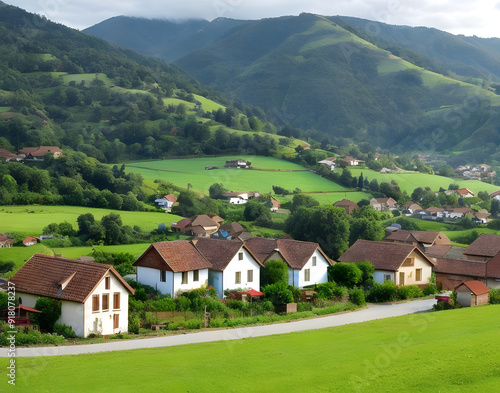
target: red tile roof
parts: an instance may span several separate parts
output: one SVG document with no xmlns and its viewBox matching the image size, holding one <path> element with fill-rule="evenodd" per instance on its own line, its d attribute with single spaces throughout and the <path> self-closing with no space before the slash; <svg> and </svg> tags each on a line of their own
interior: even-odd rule
<svg viewBox="0 0 500 393">
<path fill-rule="evenodd" d="M 192 223 L 192 220 L 189 218 L 185 218 L 177 222 L 172 223 L 171 227 L 174 228 L 179 229 L 183 229 L 185 228 Z"/>
<path fill-rule="evenodd" d="M 424 254 L 415 246 L 411 244 L 383 242 L 370 241 L 361 239 L 356 241 L 344 254 L 339 257 L 339 262 L 357 262 L 370 261 L 377 270 L 397 271 L 409 255 L 414 251 L 419 254 L 432 265 L 436 264 Z"/>
<path fill-rule="evenodd" d="M 165 195 L 164 198 L 168 201 L 174 203 L 177 201 L 177 197 L 173 194 L 167 194 L 169 195 Z"/>
<path fill-rule="evenodd" d="M 500 252 L 500 235 L 482 233 L 477 239 L 466 248 L 464 254 L 469 255 L 483 256 L 488 257 L 492 257 L 496 255 Z"/>
<path fill-rule="evenodd" d="M 161 270 L 167 270 L 175 272 L 180 272 L 198 270 L 213 267 L 199 252 L 192 242 L 185 240 L 179 240 L 177 241 L 169 241 L 154 243 L 134 262 L 134 266 L 148 267 Z"/>
<path fill-rule="evenodd" d="M 462 283 L 455 288 L 455 290 L 462 286 L 466 286 L 469 290 L 477 296 L 487 293 L 489 293 L 489 288 L 483 283 L 479 281 L 475 280 L 471 281 L 469 281 Z"/>
<path fill-rule="evenodd" d="M 23 157 L 18 155 L 17 155 L 11 152 L 6 149 L 0 147 L 0 157 L 6 159 L 4 160 L 11 159 L 15 159 Z"/>
<path fill-rule="evenodd" d="M 58 257 L 54 257 L 41 254 L 35 254 L 24 265 L 10 280 L 16 287 L 16 292 L 22 293 L 26 293 L 58 299 L 84 303 L 108 272 L 114 275 L 128 291 L 133 294 L 135 292 L 116 271 L 111 265 L 90 262 L 86 262 Z M 60 282 L 67 282 L 66 286 L 62 290 Z"/>
</svg>

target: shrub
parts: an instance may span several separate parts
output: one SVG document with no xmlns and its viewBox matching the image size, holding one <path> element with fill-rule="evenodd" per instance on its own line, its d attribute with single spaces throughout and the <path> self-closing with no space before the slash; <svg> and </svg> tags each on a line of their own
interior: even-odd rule
<svg viewBox="0 0 500 393">
<path fill-rule="evenodd" d="M 293 301 L 296 303 L 300 301 L 302 298 L 302 291 L 297 287 L 290 285 L 288 285 L 288 289 L 292 292 L 293 297 Z"/>
<path fill-rule="evenodd" d="M 134 314 L 133 315 L 129 315 L 128 328 L 128 330 L 130 333 L 139 334 L 140 328 L 140 319 L 138 315 Z"/>
<path fill-rule="evenodd" d="M 372 263 L 368 261 L 363 261 L 365 262 L 360 262 L 356 263 L 356 264 L 361 271 L 362 273 L 362 278 L 361 282 L 363 286 L 371 285 L 372 284 L 373 276 L 375 270 L 373 265 Z"/>
<path fill-rule="evenodd" d="M 328 281 L 335 281 L 338 285 L 343 286 L 351 288 L 362 282 L 363 273 L 361 269 L 354 263 L 350 263 L 338 262 L 332 266 L 328 266 Z"/>
<path fill-rule="evenodd" d="M 315 289 L 316 292 L 315 297 L 317 299 L 327 300 L 335 297 L 334 290 L 338 289 L 337 288 L 337 285 L 333 282 L 325 282 L 327 283 L 318 284 Z"/>
<path fill-rule="evenodd" d="M 171 298 L 166 297 L 166 298 L 157 299 L 146 301 L 145 305 L 149 310 L 154 311 L 174 311 L 175 309 L 175 300 Z"/>
<path fill-rule="evenodd" d="M 437 304 L 433 305 L 433 310 L 435 311 L 439 311 L 451 309 L 455 308 L 454 306 L 447 302 L 443 302 L 438 302 Z"/>
<path fill-rule="evenodd" d="M 274 284 L 268 285 L 261 290 L 265 295 L 266 300 L 269 300 L 275 307 L 281 305 L 293 302 L 293 294 L 285 283 L 281 282 L 278 282 Z"/>
<path fill-rule="evenodd" d="M 367 305 L 366 304 L 365 295 L 363 290 L 359 288 L 354 288 L 350 290 L 349 291 L 349 301 L 354 304 L 361 306 Z"/>
<path fill-rule="evenodd" d="M 65 324 L 61 324 L 57 323 L 54 326 L 54 333 L 55 333 L 68 339 L 69 338 L 76 338 L 76 335 L 72 327 Z"/>
<path fill-rule="evenodd" d="M 399 288 L 398 293 L 398 297 L 403 300 L 411 298 L 415 298 L 422 297 L 423 295 L 422 290 L 416 285 L 404 285 Z"/>
<path fill-rule="evenodd" d="M 249 303 L 246 303 L 241 300 L 230 300 L 226 306 L 232 309 L 237 309 L 243 311 L 248 311 L 249 307 Z"/>
<path fill-rule="evenodd" d="M 397 299 L 398 288 L 394 282 L 389 280 L 382 284 L 375 282 L 372 288 L 367 293 L 366 299 L 371 302 L 382 302 L 393 301 Z"/>
<path fill-rule="evenodd" d="M 313 307 L 313 304 L 309 302 L 300 302 L 298 303 L 297 304 L 297 312 L 312 311 Z"/>
<path fill-rule="evenodd" d="M 432 284 L 428 284 L 430 285 L 425 286 L 423 290 L 423 295 L 426 296 L 434 294 L 436 294 L 440 291 L 438 291 L 436 285 Z"/>
<path fill-rule="evenodd" d="M 500 288 L 498 289 L 490 289 L 490 296 L 489 303 L 492 304 L 500 304 Z"/>
<path fill-rule="evenodd" d="M 61 315 L 61 302 L 54 299 L 49 298 L 45 297 L 40 297 L 36 302 L 34 308 L 43 312 L 40 314 L 36 314 L 35 318 L 39 325 L 41 329 L 46 330 L 52 332 L 54 328 L 54 325 Z"/>
<path fill-rule="evenodd" d="M 278 260 L 270 260 L 265 263 L 265 268 L 260 270 L 261 272 L 261 286 L 264 286 L 277 283 L 278 282 L 283 282 L 284 284 L 288 284 L 288 267 L 284 261 Z"/>
<path fill-rule="evenodd" d="M 156 314 L 151 312 L 147 312 L 145 313 L 144 322 L 144 327 L 149 328 L 152 326 L 150 325 L 158 324 L 158 320 Z"/>
<path fill-rule="evenodd" d="M 176 306 L 176 310 L 181 311 L 186 311 L 190 310 L 191 304 L 191 300 L 188 298 L 184 296 L 179 296 L 179 297 L 175 299 Z"/>
</svg>

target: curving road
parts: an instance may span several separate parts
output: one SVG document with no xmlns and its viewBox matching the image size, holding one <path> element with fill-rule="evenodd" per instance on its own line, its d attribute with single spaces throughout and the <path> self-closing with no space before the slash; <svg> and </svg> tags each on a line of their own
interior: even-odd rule
<svg viewBox="0 0 500 393">
<path fill-rule="evenodd" d="M 365 309 L 346 313 L 298 321 L 258 326 L 251 326 L 239 328 L 207 331 L 143 339 L 112 341 L 104 343 L 66 346 L 38 347 L 16 348 L 16 357 L 30 357 L 72 355 L 90 353 L 162 347 L 227 340 L 232 340 L 318 329 L 368 321 L 378 319 L 398 316 L 426 311 L 432 309 L 432 305 L 436 303 L 436 299 L 427 299 L 397 304 L 371 304 Z M 0 348 L 0 357 L 7 357 L 8 348 Z"/>
</svg>

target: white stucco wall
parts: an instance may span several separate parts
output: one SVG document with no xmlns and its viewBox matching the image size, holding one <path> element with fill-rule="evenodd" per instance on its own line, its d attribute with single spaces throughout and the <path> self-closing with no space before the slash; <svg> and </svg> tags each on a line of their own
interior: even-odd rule
<svg viewBox="0 0 500 393">
<path fill-rule="evenodd" d="M 308 285 L 315 284 L 323 283 L 328 281 L 327 276 L 327 268 L 329 264 L 321 253 L 316 249 L 315 251 L 301 270 L 299 276 L 298 284 L 293 284 L 301 288 Z M 305 272 L 306 268 L 310 270 L 310 280 L 305 282 Z M 313 266 L 312 263 L 314 257 L 316 257 L 316 266 Z"/>
<path fill-rule="evenodd" d="M 253 258 L 246 249 L 242 247 L 235 255 L 223 271 L 223 290 L 229 289 L 246 288 L 251 288 L 260 291 L 260 266 Z M 248 275 L 248 270 L 253 270 L 253 281 L 251 282 L 247 281 Z M 235 283 L 236 272 L 241 272 L 241 283 Z M 239 253 L 243 253 L 243 259 L 239 261 Z"/>
<path fill-rule="evenodd" d="M 198 271 L 199 279 L 198 281 L 194 281 L 194 271 L 187 271 L 188 277 L 187 284 L 182 284 L 182 273 L 180 272 L 174 273 L 166 270 L 166 282 L 160 282 L 160 270 L 146 267 L 137 266 L 137 282 L 151 286 L 164 294 L 170 294 L 173 298 L 178 291 L 184 291 L 198 288 L 208 283 L 208 269 L 202 269 Z"/>
<path fill-rule="evenodd" d="M 383 284 L 385 280 L 385 275 L 390 275 L 390 280 L 394 282 L 394 277 L 395 273 L 390 271 L 388 271 L 376 270 L 373 275 L 373 279 L 377 282 Z"/>
<path fill-rule="evenodd" d="M 99 333 L 103 335 L 110 335 L 121 332 L 122 333 L 128 332 L 128 301 L 129 293 L 117 278 L 111 273 L 110 289 L 105 289 L 105 281 L 103 278 L 92 294 L 88 298 L 84 305 L 85 322 L 83 331 L 85 338 L 89 333 Z M 92 301 L 93 295 L 99 295 L 99 311 L 92 312 Z M 115 292 L 120 292 L 120 305 L 119 309 L 114 309 L 113 298 Z M 108 310 L 102 310 L 102 294 L 108 294 L 109 306 Z M 118 328 L 113 329 L 113 314 L 119 314 L 119 323 Z M 99 323 L 97 327 L 95 323 L 96 319 Z M 98 331 L 96 332 L 96 327 Z"/>
<path fill-rule="evenodd" d="M 401 266 L 395 276 L 395 283 L 398 285 L 425 285 L 430 284 L 429 278 L 431 277 L 432 271 L 432 267 L 428 261 L 415 252 L 411 252 L 410 256 L 414 257 L 414 266 Z M 416 280 L 416 269 L 418 269 L 421 268 L 422 270 L 421 280 L 419 281 Z M 404 272 L 405 277 L 404 284 L 400 282 L 400 272 Z"/>
</svg>

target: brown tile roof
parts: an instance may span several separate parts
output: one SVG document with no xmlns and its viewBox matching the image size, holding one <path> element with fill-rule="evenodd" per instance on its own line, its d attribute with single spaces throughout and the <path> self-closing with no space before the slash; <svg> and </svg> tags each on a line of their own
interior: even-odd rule
<svg viewBox="0 0 500 393">
<path fill-rule="evenodd" d="M 231 241 L 207 238 L 197 238 L 193 240 L 193 242 L 198 250 L 212 265 L 212 270 L 222 271 L 226 268 L 233 258 L 241 249 L 243 247 L 247 250 L 257 263 L 263 266 L 244 243 L 240 241 Z"/>
<path fill-rule="evenodd" d="M 448 258 L 436 258 L 436 264 L 433 270 L 437 273 L 442 273 L 460 275 L 476 277 L 485 277 L 486 273 L 486 263 L 484 262 L 473 261 Z"/>
<path fill-rule="evenodd" d="M 450 245 L 433 245 L 433 246 L 426 248 L 426 253 L 428 256 L 435 257 L 445 257 L 447 253 L 451 250 L 452 246 Z"/>
<path fill-rule="evenodd" d="M 407 203 L 403 206 L 407 209 L 416 211 L 417 210 L 423 210 L 421 206 L 417 204 L 412 202 L 409 202 Z"/>
<path fill-rule="evenodd" d="M 171 226 L 172 228 L 181 229 L 181 230 L 186 228 L 186 227 L 192 223 L 192 220 L 189 218 L 185 218 L 175 223 L 174 221 Z"/>
<path fill-rule="evenodd" d="M 401 265 L 405 262 L 406 258 L 414 251 L 419 254 L 433 266 L 434 262 L 421 252 L 417 247 L 410 244 L 383 242 L 370 241 L 359 239 L 342 255 L 337 259 L 341 262 L 357 262 L 370 261 L 377 270 L 397 271 Z"/>
<path fill-rule="evenodd" d="M 469 194 L 474 195 L 474 193 L 468 189 L 466 188 L 464 188 L 456 190 L 458 194 L 465 195 L 471 193 Z"/>
<path fill-rule="evenodd" d="M 435 242 L 443 244 L 451 244 L 449 238 L 441 232 L 416 231 L 404 230 L 401 229 L 393 233 L 385 239 L 388 240 L 406 241 L 410 242 L 414 239 L 418 242 L 422 243 L 431 244 L 435 243 Z"/>
<path fill-rule="evenodd" d="M 432 206 L 424 210 L 427 212 L 434 213 L 440 212 L 444 212 L 444 209 L 443 208 L 439 208 L 434 206 Z"/>
<path fill-rule="evenodd" d="M 500 195 L 500 190 L 499 190 L 497 191 L 496 191 L 490 194 L 490 198 L 493 198 Z"/>
<path fill-rule="evenodd" d="M 191 225 L 194 227 L 196 226 L 200 226 L 206 229 L 210 227 L 218 226 L 217 222 L 216 222 L 211 218 L 207 215 L 199 215 L 192 221 Z"/>
<path fill-rule="evenodd" d="M 338 201 L 333 204 L 333 206 L 337 206 L 341 207 L 343 206 L 347 206 L 355 208 L 359 207 L 358 206 L 356 203 L 347 199 L 343 199 L 339 201 Z"/>
<path fill-rule="evenodd" d="M 175 202 L 177 201 L 177 197 L 173 194 L 167 194 L 169 195 L 165 195 L 164 198 L 170 202 L 176 203 Z"/>
<path fill-rule="evenodd" d="M 500 279 L 500 253 L 499 253 L 487 262 L 487 276 L 490 278 Z"/>
<path fill-rule="evenodd" d="M 26 243 L 34 242 L 38 243 L 39 241 L 39 239 L 35 237 L 31 236 L 26 237 L 23 241 L 23 244 L 28 244 Z"/>
<path fill-rule="evenodd" d="M 211 218 L 214 222 L 219 223 L 221 223 L 225 220 L 216 214 L 212 213 L 208 213 L 207 216 Z"/>
<path fill-rule="evenodd" d="M 463 285 L 465 286 L 473 293 L 477 296 L 482 294 L 489 293 L 489 288 L 483 283 L 479 281 L 475 280 L 471 281 L 463 282 L 454 289 L 457 289 Z"/>
<path fill-rule="evenodd" d="M 328 263 L 332 264 L 332 262 L 322 250 L 317 243 L 307 242 L 288 239 L 275 239 L 253 238 L 246 241 L 245 243 L 250 250 L 257 256 L 261 262 L 265 262 L 272 252 L 277 251 L 280 253 L 287 264 L 294 269 L 302 269 L 317 248 L 324 257 Z"/>
<path fill-rule="evenodd" d="M 160 270 L 167 270 L 175 272 L 180 272 L 198 270 L 213 267 L 199 252 L 191 241 L 183 240 L 169 241 L 155 243 L 151 244 L 147 250 L 134 262 L 134 266 L 148 267 Z"/>
<path fill-rule="evenodd" d="M 109 271 L 113 275 L 121 282 L 123 286 L 133 294 L 135 292 L 116 271 L 111 265 L 74 260 L 60 257 L 54 257 L 41 254 L 35 254 L 24 265 L 10 280 L 15 284 L 17 292 L 27 293 L 46 297 L 83 303 L 91 295 L 95 288 Z M 68 282 L 66 286 L 62 290 L 60 283 Z"/>
<path fill-rule="evenodd" d="M 46 154 L 49 153 L 53 154 L 58 153 L 62 153 L 62 151 L 59 147 L 53 146 L 40 146 L 38 147 L 26 147 L 20 150 L 20 153 L 26 154 L 26 155 L 30 154 L 35 157 L 42 157 Z"/>
<path fill-rule="evenodd" d="M 466 248 L 464 254 L 469 255 L 483 256 L 488 257 L 492 257 L 496 255 L 500 252 L 500 235 L 482 233 L 477 239 Z"/>
<path fill-rule="evenodd" d="M 10 238 L 4 234 L 0 233 L 0 242 L 3 242 L 14 243 L 15 240 Z"/>
<path fill-rule="evenodd" d="M 6 159 L 16 159 L 22 157 L 11 152 L 4 148 L 1 148 L 0 146 L 0 157 Z"/>
</svg>

